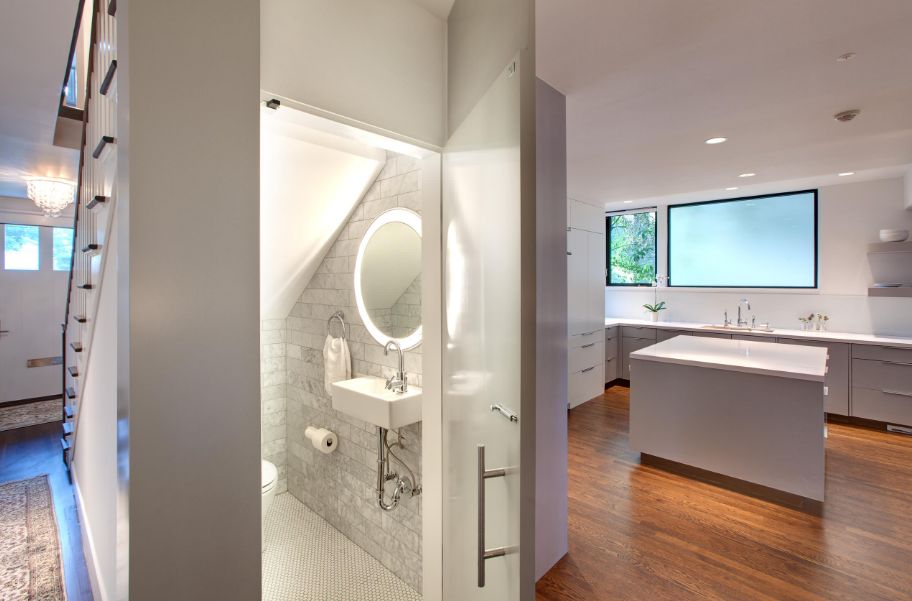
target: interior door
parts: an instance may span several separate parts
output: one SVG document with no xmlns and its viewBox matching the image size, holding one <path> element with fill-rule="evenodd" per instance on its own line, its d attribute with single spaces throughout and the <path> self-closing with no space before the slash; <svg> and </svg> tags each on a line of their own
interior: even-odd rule
<svg viewBox="0 0 912 601">
<path fill-rule="evenodd" d="M 444 599 L 518 601 L 522 594 L 521 562 L 521 526 L 521 391 L 523 380 L 521 345 L 536 343 L 522 337 L 521 309 L 523 303 L 521 273 L 524 257 L 521 249 L 522 211 L 520 133 L 521 69 L 518 57 L 503 70 L 451 137 L 444 151 L 442 175 L 443 187 L 442 228 L 444 239 L 443 434 L 444 483 L 443 567 Z"/>
</svg>

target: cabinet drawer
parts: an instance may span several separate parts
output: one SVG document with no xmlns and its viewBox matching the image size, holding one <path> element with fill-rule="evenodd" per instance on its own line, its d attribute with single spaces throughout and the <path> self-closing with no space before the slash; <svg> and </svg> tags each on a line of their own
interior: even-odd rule
<svg viewBox="0 0 912 601">
<path fill-rule="evenodd" d="M 606 341 L 604 346 L 605 360 L 607 361 L 613 359 L 617 357 L 619 353 L 620 339 L 611 339 Z"/>
<path fill-rule="evenodd" d="M 889 361 L 900 363 L 912 364 L 912 349 L 906 349 L 872 345 L 852 344 L 852 354 L 853 358 Z"/>
<path fill-rule="evenodd" d="M 613 381 L 619 377 L 618 368 L 618 358 L 614 358 L 606 360 L 605 365 L 605 383 L 609 383 Z"/>
<path fill-rule="evenodd" d="M 600 363 L 599 365 L 587 368 L 581 371 L 569 374 L 568 383 L 568 400 L 571 408 L 601 395 L 604 391 L 604 363 Z"/>
<path fill-rule="evenodd" d="M 589 367 L 603 363 L 605 361 L 604 354 L 604 342 L 594 340 L 584 345 L 569 349 L 568 357 L 569 373 L 577 372 Z"/>
<path fill-rule="evenodd" d="M 640 349 L 654 345 L 655 341 L 645 339 L 623 338 L 622 342 L 621 373 L 620 377 L 629 380 L 630 376 L 629 366 L 630 360 L 630 353 Z"/>
<path fill-rule="evenodd" d="M 912 365 L 894 362 L 862 359 L 853 359 L 852 372 L 852 379 L 853 387 L 907 394 L 912 398 Z"/>
<path fill-rule="evenodd" d="M 578 348 L 596 342 L 603 342 L 602 338 L 599 335 L 602 330 L 596 330 L 570 336 L 569 345 L 569 349 Z"/>
<path fill-rule="evenodd" d="M 685 330 L 656 329 L 657 336 L 656 340 L 660 342 L 666 340 L 679 336 L 690 336 L 692 332 Z"/>
<path fill-rule="evenodd" d="M 774 337 L 760 336 L 756 335 L 742 334 L 734 334 L 730 337 L 735 340 L 752 341 L 774 343 L 778 340 Z"/>
<path fill-rule="evenodd" d="M 825 399 L 825 412 L 842 415 L 849 415 L 849 398 L 850 392 L 849 375 L 851 370 L 850 345 L 846 343 L 830 343 L 803 339 L 779 338 L 779 343 L 784 344 L 818 347 L 826 348 L 828 352 L 827 365 L 827 372 L 825 378 L 825 385 L 827 389 L 827 395 Z"/>
<path fill-rule="evenodd" d="M 864 388 L 853 387 L 852 400 L 852 416 L 901 425 L 912 426 L 912 395 L 906 395 L 886 392 Z"/>
<path fill-rule="evenodd" d="M 698 337 L 720 338 L 723 339 L 731 339 L 732 335 L 730 334 L 714 332 L 695 331 L 692 335 Z"/>
<path fill-rule="evenodd" d="M 656 340 L 656 329 L 651 327 L 641 326 L 622 326 L 622 333 L 623 337 L 632 338 L 652 340 Z"/>
<path fill-rule="evenodd" d="M 614 326 L 605 328 L 605 338 L 606 344 L 610 340 L 614 340 L 618 338 L 619 330 L 617 326 Z"/>
</svg>

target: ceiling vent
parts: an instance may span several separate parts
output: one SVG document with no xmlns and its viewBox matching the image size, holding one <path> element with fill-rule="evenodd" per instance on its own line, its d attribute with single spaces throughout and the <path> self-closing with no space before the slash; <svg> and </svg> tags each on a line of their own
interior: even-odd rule
<svg viewBox="0 0 912 601">
<path fill-rule="evenodd" d="M 858 109 L 851 109 L 834 114 L 834 119 L 840 122 L 848 122 L 853 120 L 862 112 Z"/>
</svg>

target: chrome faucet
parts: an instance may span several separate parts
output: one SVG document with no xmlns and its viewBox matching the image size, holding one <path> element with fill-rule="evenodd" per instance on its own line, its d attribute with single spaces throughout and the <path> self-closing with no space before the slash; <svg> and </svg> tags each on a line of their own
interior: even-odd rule
<svg viewBox="0 0 912 601">
<path fill-rule="evenodd" d="M 737 321 L 737 327 L 748 327 L 748 322 L 746 318 L 742 318 L 742 314 L 741 309 L 742 305 L 746 305 L 748 311 L 750 311 L 751 307 L 749 302 L 746 298 L 742 298 L 739 302 L 738 308 Z"/>
<path fill-rule="evenodd" d="M 386 381 L 386 389 L 390 390 L 398 394 L 405 393 L 408 388 L 407 377 L 404 370 L 404 356 L 400 346 L 395 340 L 390 340 L 384 347 L 384 354 L 388 355 L 391 348 L 395 348 L 398 353 L 398 371 Z"/>
</svg>

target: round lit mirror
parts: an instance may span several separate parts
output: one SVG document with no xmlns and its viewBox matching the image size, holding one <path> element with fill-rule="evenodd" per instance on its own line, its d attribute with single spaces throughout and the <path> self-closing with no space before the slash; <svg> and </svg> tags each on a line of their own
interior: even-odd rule
<svg viewBox="0 0 912 601">
<path fill-rule="evenodd" d="M 404 351 L 417 346 L 421 340 L 421 218 L 415 213 L 406 209 L 397 208 L 389 210 L 379 215 L 370 226 L 361 241 L 357 254 L 354 275 L 355 296 L 358 309 L 365 326 L 376 341 L 383 345 L 391 340 L 396 341 Z"/>
</svg>

